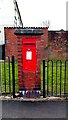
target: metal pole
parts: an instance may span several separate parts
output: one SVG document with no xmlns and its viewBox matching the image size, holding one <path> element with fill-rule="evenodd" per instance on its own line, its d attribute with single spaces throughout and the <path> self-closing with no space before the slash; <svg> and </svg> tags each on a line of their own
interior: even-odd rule
<svg viewBox="0 0 68 120">
<path fill-rule="evenodd" d="M 66 97 L 66 62 L 65 60 L 65 64 L 64 68 L 65 66 L 64 78 L 64 94 Z"/>
<path fill-rule="evenodd" d="M 60 59 L 60 98 L 61 96 L 61 89 L 62 83 L 61 81 L 62 77 L 61 79 L 62 75 L 62 61 Z"/>
<path fill-rule="evenodd" d="M 58 86 L 57 81 L 57 71 L 58 73 L 57 68 L 57 60 L 56 62 L 56 97 L 57 95 L 57 84 Z"/>
<path fill-rule="evenodd" d="M 45 92 L 45 60 L 43 60 L 43 98 L 45 98 L 46 97 Z"/>
<path fill-rule="evenodd" d="M 53 95 L 53 60 L 52 62 L 52 97 Z"/>
<path fill-rule="evenodd" d="M 8 55 L 8 61 L 9 73 L 9 92 L 11 92 L 11 86 L 10 75 L 10 57 Z"/>
<path fill-rule="evenodd" d="M 4 60 L 4 78 L 5 90 L 5 95 L 6 93 L 6 64 Z"/>
<path fill-rule="evenodd" d="M 49 61 L 47 61 L 47 97 L 49 93 Z"/>
<path fill-rule="evenodd" d="M 13 98 L 15 98 L 15 71 L 14 60 L 14 56 L 12 56 L 12 76 L 13 88 Z"/>
</svg>

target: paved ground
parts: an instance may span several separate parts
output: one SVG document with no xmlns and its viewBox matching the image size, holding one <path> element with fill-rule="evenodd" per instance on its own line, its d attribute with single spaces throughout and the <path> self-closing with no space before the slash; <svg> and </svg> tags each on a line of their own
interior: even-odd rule
<svg viewBox="0 0 68 120">
<path fill-rule="evenodd" d="M 0 120 L 1 120 L 2 116 L 2 101 L 0 101 Z"/>
<path fill-rule="evenodd" d="M 54 120 L 53 118 L 56 118 L 55 119 L 57 118 L 61 118 L 59 119 L 61 120 L 66 119 L 68 112 L 67 114 L 68 110 L 67 111 L 68 107 L 68 102 L 60 101 L 54 101 L 56 102 L 48 101 L 49 102 L 45 101 L 41 102 L 35 101 L 36 102 L 26 101 L 15 101 L 11 100 L 11 101 L 4 100 L 3 102 L 2 100 L 2 118 L 46 118 L 45 120 L 48 118 L 51 118 L 53 119 L 52 120 Z M 48 119 L 50 120 L 51 120 L 51 119 Z M 57 120 L 60 120 L 58 119 Z"/>
</svg>

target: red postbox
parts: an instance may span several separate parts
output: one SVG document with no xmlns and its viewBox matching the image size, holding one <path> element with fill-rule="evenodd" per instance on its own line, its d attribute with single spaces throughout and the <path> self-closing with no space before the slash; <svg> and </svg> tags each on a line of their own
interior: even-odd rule
<svg viewBox="0 0 68 120">
<path fill-rule="evenodd" d="M 22 41 L 22 57 L 23 67 L 22 68 L 23 72 L 36 72 L 36 38 L 23 38 Z"/>
<path fill-rule="evenodd" d="M 18 29 L 15 31 L 15 35 L 17 35 L 18 39 L 17 44 L 18 42 L 18 76 L 19 82 L 18 80 L 19 90 L 22 96 L 34 97 L 35 95 L 35 97 L 38 96 L 41 89 L 41 75 L 40 77 L 41 69 L 41 49 L 40 44 L 41 36 L 43 33 L 41 29 Z"/>
</svg>

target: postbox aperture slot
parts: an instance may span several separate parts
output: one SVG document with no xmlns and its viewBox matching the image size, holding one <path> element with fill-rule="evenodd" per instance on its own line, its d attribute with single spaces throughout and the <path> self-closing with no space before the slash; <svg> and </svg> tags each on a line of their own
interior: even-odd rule
<svg viewBox="0 0 68 120">
<path fill-rule="evenodd" d="M 24 45 L 35 45 L 35 43 L 24 43 Z"/>
</svg>

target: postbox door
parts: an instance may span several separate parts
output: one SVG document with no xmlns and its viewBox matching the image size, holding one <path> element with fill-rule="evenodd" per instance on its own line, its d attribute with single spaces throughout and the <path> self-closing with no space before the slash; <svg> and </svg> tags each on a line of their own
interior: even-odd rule
<svg viewBox="0 0 68 120">
<path fill-rule="evenodd" d="M 36 39 L 34 38 L 24 38 L 23 41 L 23 49 L 22 53 L 23 63 L 23 72 L 29 72 L 34 71 L 35 73 L 36 69 Z"/>
</svg>

